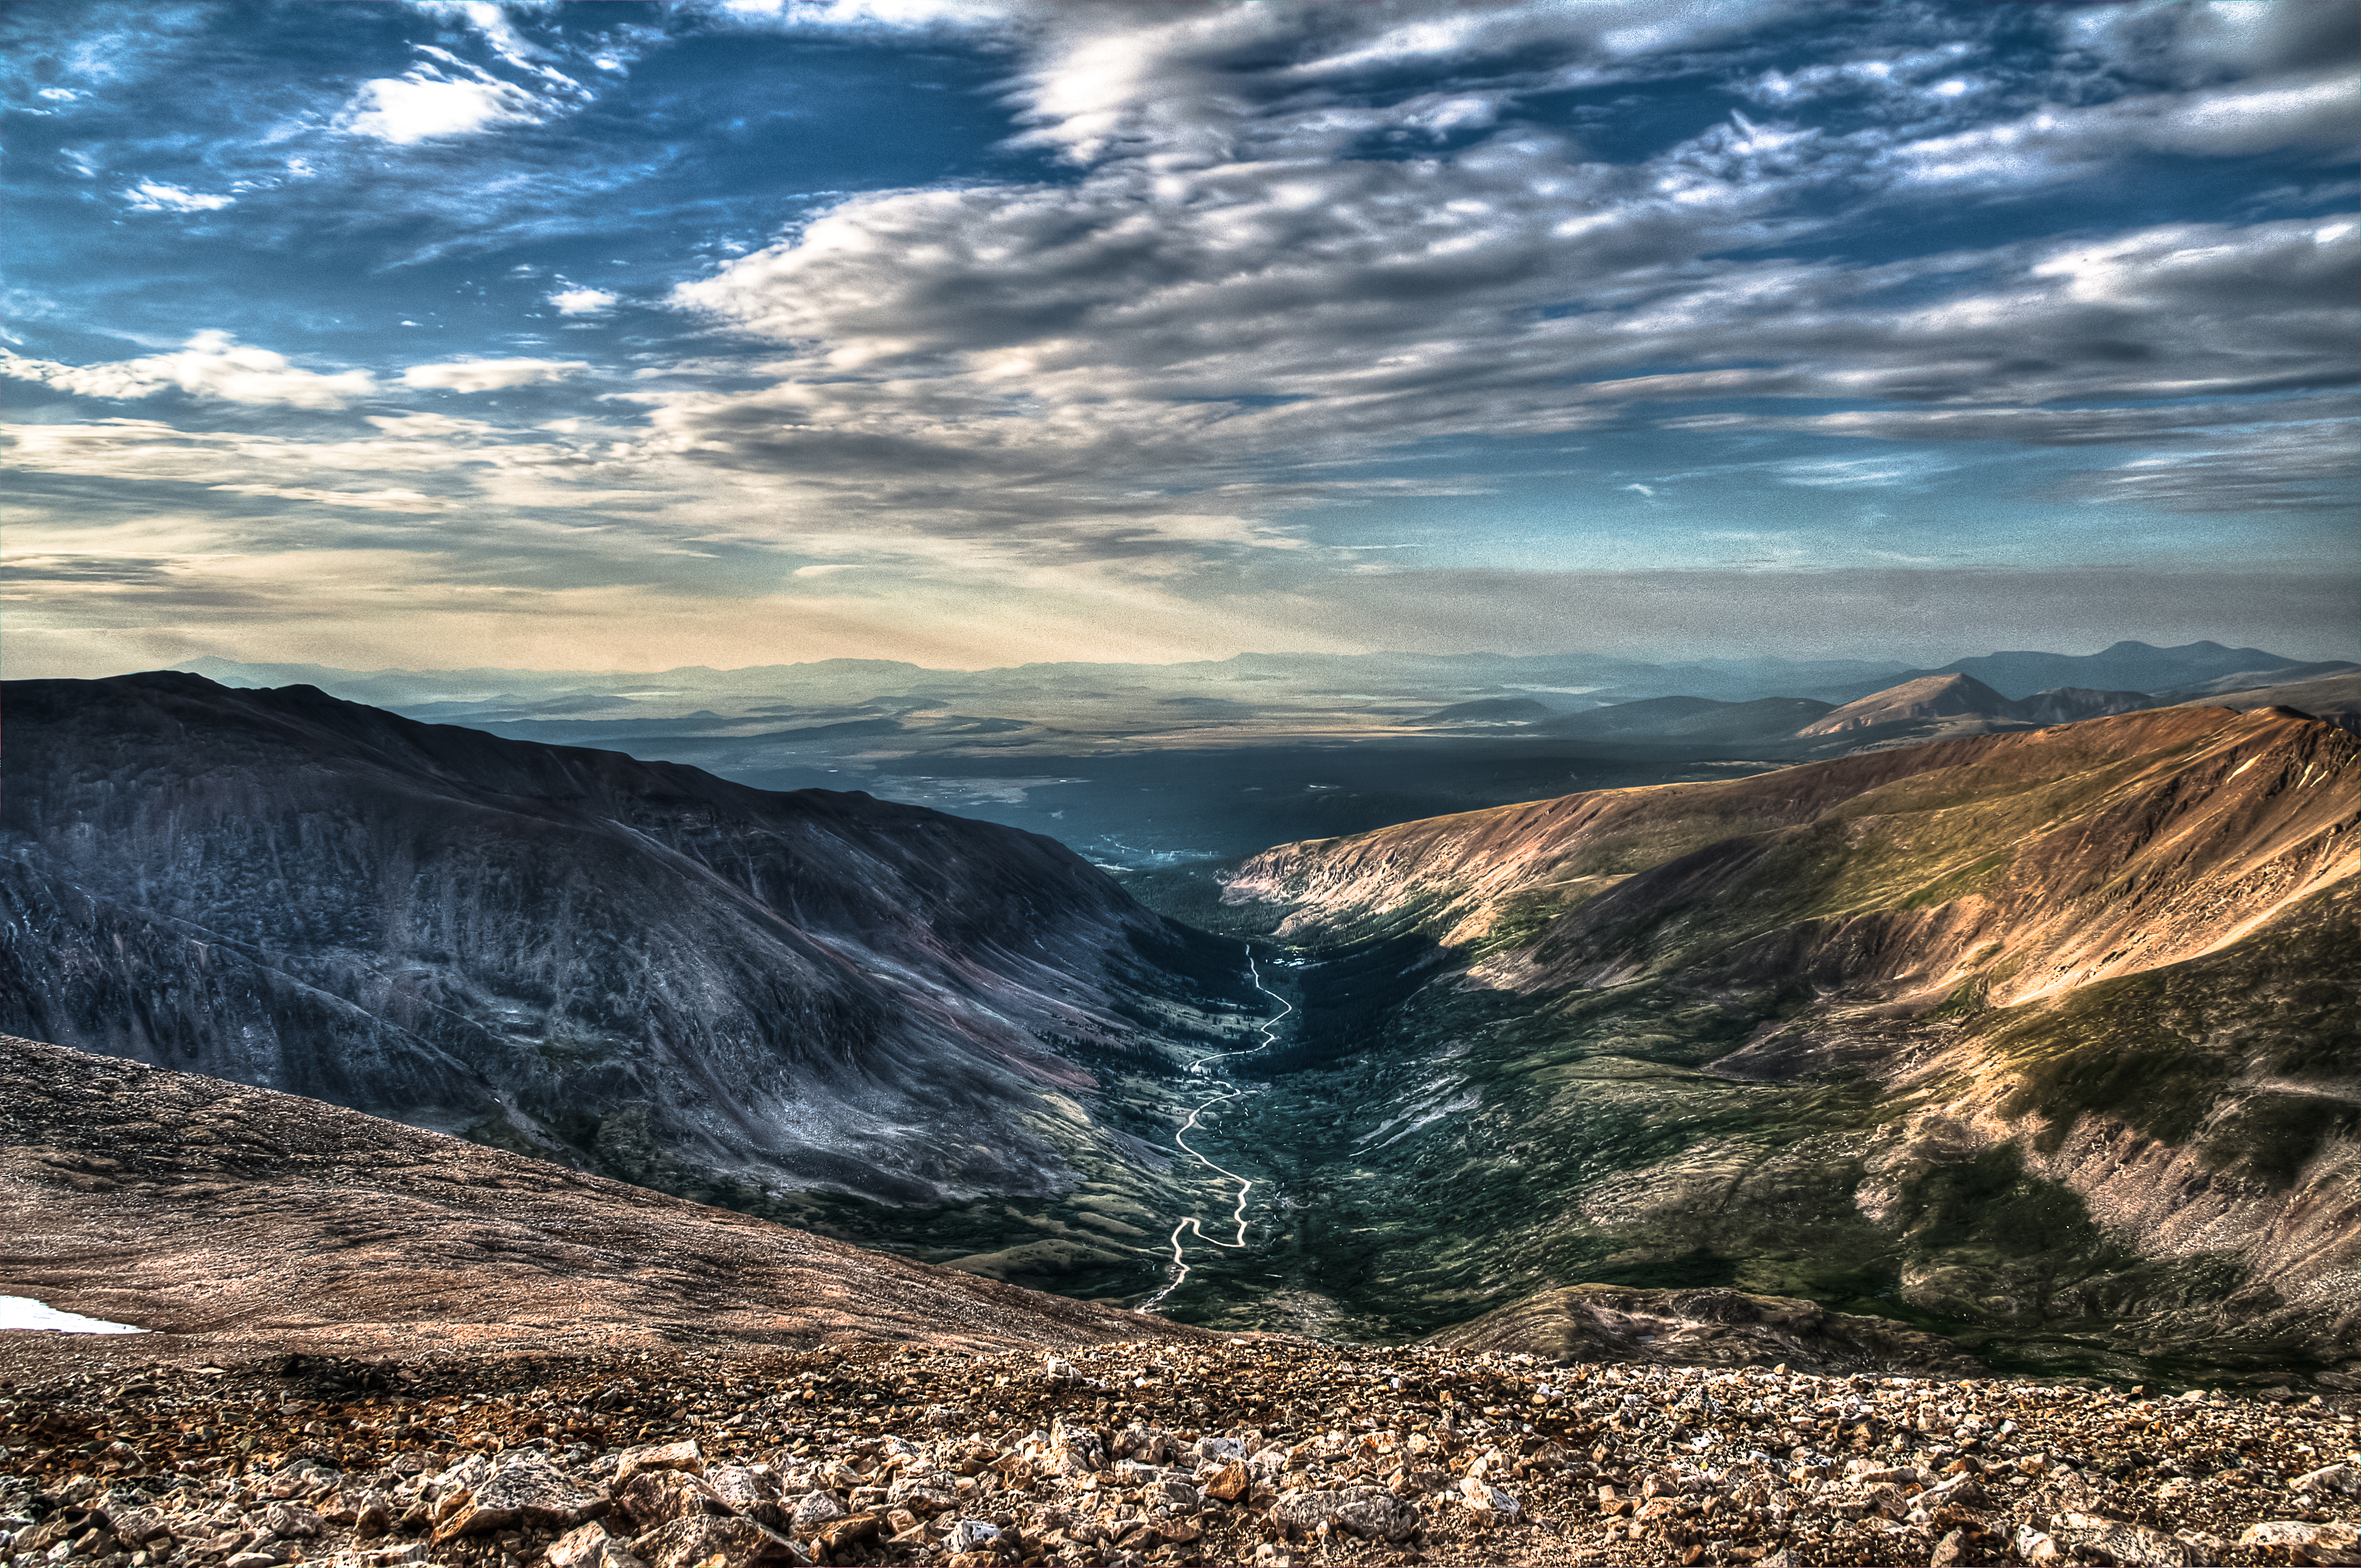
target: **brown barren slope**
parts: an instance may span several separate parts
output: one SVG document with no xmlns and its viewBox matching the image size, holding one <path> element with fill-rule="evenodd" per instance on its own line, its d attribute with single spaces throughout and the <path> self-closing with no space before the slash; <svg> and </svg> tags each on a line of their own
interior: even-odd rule
<svg viewBox="0 0 2361 1568">
<path fill-rule="evenodd" d="M 60 1308 L 179 1335 L 201 1335 L 228 1350 L 264 1344 L 343 1355 L 401 1349 L 603 1351 L 716 1339 L 796 1348 L 858 1339 L 983 1349 L 1205 1336 L 1159 1318 L 1092 1305 L 915 1263 L 302 1098 L 0 1036 L 0 1292 L 32 1296 Z"/>
<path fill-rule="evenodd" d="M 2014 717 L 2015 705 L 1999 692 L 1966 674 L 1954 674 L 1911 680 L 1836 708 L 1796 732 L 1804 736 L 1831 735 L 1908 720 L 1963 716 Z"/>
</svg>

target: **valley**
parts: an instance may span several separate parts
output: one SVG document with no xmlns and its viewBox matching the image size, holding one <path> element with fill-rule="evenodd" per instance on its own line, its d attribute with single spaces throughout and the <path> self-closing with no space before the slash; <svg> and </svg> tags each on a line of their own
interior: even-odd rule
<svg viewBox="0 0 2361 1568">
<path fill-rule="evenodd" d="M 1327 748 L 1294 806 L 1198 805 L 1198 842 L 1325 810 L 1338 830 L 1223 859 L 1155 848 L 1137 795 L 1183 802 L 1211 776 L 1272 776 L 1272 749 L 1212 747 L 1098 759 L 1093 811 L 1142 853 L 1096 867 L 1051 839 L 845 791 L 764 792 L 684 766 L 418 723 L 302 687 L 240 692 L 173 674 L 11 687 L 5 1025 L 80 1048 L 306 1094 L 967 1276 L 1210 1328 L 1396 1344 L 1584 1289 L 1747 1294 L 1927 1332 L 2000 1368 L 2037 1376 L 2361 1383 L 2361 1070 L 2350 972 L 2361 747 L 2342 725 L 2288 708 L 2200 703 L 1960 731 L 1958 673 L 1859 698 L 1842 754 L 1798 763 L 1627 741 L 1366 741 Z M 1512 803 L 1404 817 L 1459 788 L 1486 745 Z M 1900 707 L 1949 729 L 1909 745 L 1874 739 Z"/>
<path fill-rule="evenodd" d="M 2291 715 L 2193 708 L 1862 756 L 1752 780 L 1569 798 L 1274 850 L 1226 872 L 1146 873 L 1126 885 L 1168 910 L 1293 950 L 1280 975 L 1301 1013 L 1261 1092 L 1224 1113 L 1219 1143 L 1275 1185 L 1254 1255 L 1198 1278 L 1168 1310 L 1219 1326 L 1284 1325 L 1358 1339 L 1421 1335 L 1554 1284 L 1734 1288 L 1898 1319 L 1940 1332 L 2000 1366 L 2056 1376 L 2280 1377 L 2291 1365 L 2347 1387 L 2361 1371 L 2361 1302 L 2351 1294 L 2361 1238 L 2361 1058 L 2355 1054 L 2356 747 L 2342 730 Z"/>
</svg>

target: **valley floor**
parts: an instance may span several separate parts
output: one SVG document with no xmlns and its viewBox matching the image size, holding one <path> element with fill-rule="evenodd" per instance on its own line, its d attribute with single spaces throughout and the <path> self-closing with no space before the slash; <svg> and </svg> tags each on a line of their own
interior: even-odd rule
<svg viewBox="0 0 2361 1568">
<path fill-rule="evenodd" d="M 2354 1563 L 2361 1509 L 2361 1397 L 2098 1391 L 2008 1381 L 1809 1376 L 1772 1370 L 1542 1365 L 1523 1356 L 1324 1345 L 1278 1336 L 1112 1343 L 1060 1355 L 859 1343 L 792 1353 L 726 1343 L 585 1355 L 451 1354 L 242 1358 L 180 1335 L 104 1343 L 44 1332 L 0 1341 L 0 1564 L 64 1568 L 268 1568 L 300 1562 L 364 1568 L 429 1563 L 457 1568 L 749 1568 L 752 1563 Z"/>
</svg>

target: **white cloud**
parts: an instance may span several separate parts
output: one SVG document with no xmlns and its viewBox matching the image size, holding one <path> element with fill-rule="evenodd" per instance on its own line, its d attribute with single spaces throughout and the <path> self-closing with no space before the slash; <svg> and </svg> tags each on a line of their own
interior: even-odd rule
<svg viewBox="0 0 2361 1568">
<path fill-rule="evenodd" d="M 17 378 L 40 382 L 77 395 L 118 400 L 143 399 L 173 388 L 201 399 L 250 405 L 335 410 L 377 390 L 370 374 L 358 370 L 324 374 L 300 368 L 274 351 L 236 344 L 226 332 L 208 331 L 196 334 L 180 352 L 77 367 L 22 357 L 0 349 L 0 370 Z"/>
<path fill-rule="evenodd" d="M 254 484 L 223 484 L 208 487 L 216 491 L 316 502 L 360 510 L 415 513 L 443 510 L 445 503 L 412 489 L 390 488 L 363 492 L 302 487 Z"/>
<path fill-rule="evenodd" d="M 1908 483 L 1952 468 L 1953 465 L 1905 456 L 1891 457 L 1795 461 L 1780 465 L 1776 475 L 1783 483 L 1817 488 L 1888 487 Z"/>
<path fill-rule="evenodd" d="M 2045 107 L 2012 120 L 1908 142 L 1880 157 L 1898 178 L 1915 184 L 1987 184 L 2016 187 L 2066 178 L 2135 151 L 2158 151 L 2203 156 L 2237 156 L 2291 147 L 2344 147 L 2361 137 L 2361 102 L 2346 71 L 2289 81 L 2221 87 L 2183 93 L 2146 93 L 2086 107 Z"/>
<path fill-rule="evenodd" d="M 502 359 L 468 359 L 412 366 L 401 371 L 401 381 L 409 387 L 474 393 L 562 380 L 588 369 L 588 362 L 577 360 L 565 361 L 522 357 Z"/>
<path fill-rule="evenodd" d="M 412 145 L 437 138 L 471 135 L 506 126 L 540 124 L 554 108 L 537 94 L 439 49 L 422 48 L 420 52 L 432 57 L 398 77 L 364 82 L 338 121 L 341 129 L 397 145 Z"/>
<path fill-rule="evenodd" d="M 133 186 L 124 192 L 130 211 L 191 213 L 219 210 L 234 204 L 236 198 L 231 195 L 197 192 L 170 184 L 149 181 Z"/>
<path fill-rule="evenodd" d="M 390 434 L 428 440 L 445 436 L 482 437 L 504 433 L 501 427 L 484 422 L 430 412 L 412 412 L 394 415 L 367 415 L 364 422 Z"/>
<path fill-rule="evenodd" d="M 597 315 L 612 309 L 619 302 L 619 296 L 612 292 L 593 288 L 575 286 L 555 291 L 547 296 L 548 301 L 562 315 L 576 316 Z"/>
</svg>

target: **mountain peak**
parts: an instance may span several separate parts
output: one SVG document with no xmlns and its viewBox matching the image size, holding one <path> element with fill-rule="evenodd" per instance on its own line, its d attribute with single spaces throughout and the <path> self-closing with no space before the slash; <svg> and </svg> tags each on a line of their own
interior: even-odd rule
<svg viewBox="0 0 2361 1568">
<path fill-rule="evenodd" d="M 1996 718 L 2012 716 L 2010 700 L 1985 684 L 1961 672 L 1922 676 L 1873 694 L 1837 708 L 1797 732 L 1804 736 L 1832 735 L 1891 723 L 1967 715 Z"/>
</svg>

